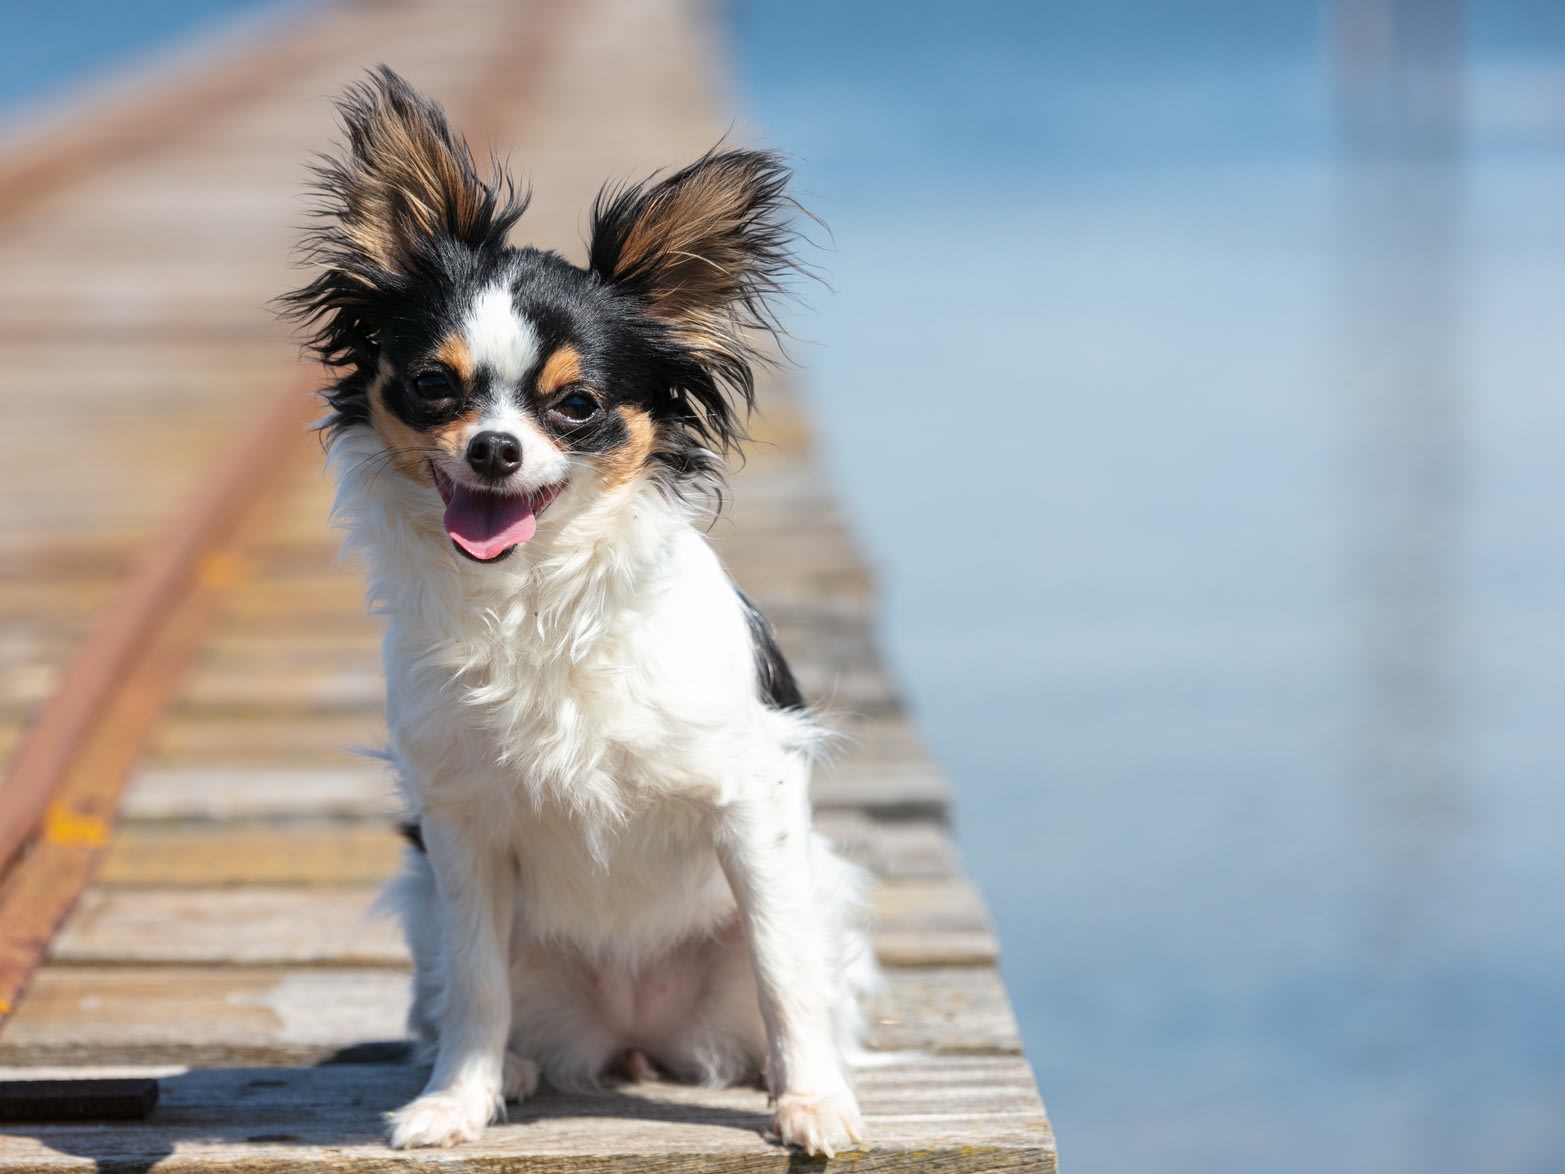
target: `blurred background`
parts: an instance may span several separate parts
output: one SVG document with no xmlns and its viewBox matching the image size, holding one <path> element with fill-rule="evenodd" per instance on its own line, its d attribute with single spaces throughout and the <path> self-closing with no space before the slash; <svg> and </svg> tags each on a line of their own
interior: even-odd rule
<svg viewBox="0 0 1565 1174">
<path fill-rule="evenodd" d="M 1565 497 L 1565 6 L 1554 0 L 1097 0 L 1093 3 L 733 0 L 723 7 L 736 131 L 795 153 L 806 204 L 830 226 L 814 259 L 828 278 L 792 316 L 813 419 L 883 590 L 882 639 L 922 728 L 956 782 L 962 846 L 994 909 L 1028 1052 L 1072 1171 L 1563 1170 L 1565 1154 Z M 271 6 L 251 0 L 155 0 L 134 4 L 6 5 L 0 101 L 16 117 L 92 75 Z"/>
</svg>

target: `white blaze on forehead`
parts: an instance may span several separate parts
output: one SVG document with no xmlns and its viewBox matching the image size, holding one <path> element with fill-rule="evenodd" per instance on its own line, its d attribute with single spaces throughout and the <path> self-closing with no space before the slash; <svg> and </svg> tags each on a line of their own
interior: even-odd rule
<svg viewBox="0 0 1565 1174">
<path fill-rule="evenodd" d="M 491 370 L 505 384 L 516 384 L 537 359 L 539 346 L 532 324 L 517 313 L 509 289 L 499 285 L 486 288 L 474 301 L 463 323 L 462 335 L 468 346 L 475 368 Z"/>
</svg>

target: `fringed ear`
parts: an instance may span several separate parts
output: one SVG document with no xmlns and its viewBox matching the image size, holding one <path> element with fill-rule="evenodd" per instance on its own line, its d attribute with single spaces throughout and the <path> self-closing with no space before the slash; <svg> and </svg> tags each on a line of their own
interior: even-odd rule
<svg viewBox="0 0 1565 1174">
<path fill-rule="evenodd" d="M 440 107 L 421 96 L 401 77 L 383 65 L 365 82 L 350 87 L 338 105 L 348 139 L 348 159 L 326 161 L 317 168 L 318 189 L 327 199 L 326 213 L 336 221 L 333 244 L 350 246 L 355 253 L 383 269 L 403 268 L 428 245 L 445 237 L 476 249 L 504 234 L 522 213 L 526 200 L 517 201 L 503 177 L 494 187 L 480 179 L 468 147 L 454 136 Z"/>
<path fill-rule="evenodd" d="M 280 299 L 284 313 L 314 328 L 308 344 L 327 365 L 350 370 L 325 396 L 335 412 L 326 427 L 337 428 L 367 416 L 367 387 L 378 365 L 380 325 L 391 302 L 434 264 L 439 248 L 450 241 L 476 251 L 501 244 L 526 207 L 527 195 L 519 195 L 496 163 L 493 182 L 481 180 L 469 149 L 453 134 L 440 107 L 421 96 L 396 73 L 382 65 L 363 82 L 350 86 L 337 106 L 347 138 L 346 155 L 324 158 L 313 168 L 318 224 L 303 240 L 303 257 L 323 270 L 309 285 Z"/>
<path fill-rule="evenodd" d="M 697 374 L 674 391 L 694 402 L 685 422 L 723 450 L 744 438 L 740 404 L 746 412 L 754 405 L 753 362 L 767 360 L 752 332 L 780 334 L 772 300 L 786 292 L 785 279 L 799 270 L 790 215 L 801 210 L 786 190 L 791 174 L 777 153 L 748 150 L 712 151 L 693 164 L 667 177 L 600 192 L 593 208 L 589 264 L 600 279 L 640 298 L 649 317 L 660 323 L 694 363 Z"/>
</svg>

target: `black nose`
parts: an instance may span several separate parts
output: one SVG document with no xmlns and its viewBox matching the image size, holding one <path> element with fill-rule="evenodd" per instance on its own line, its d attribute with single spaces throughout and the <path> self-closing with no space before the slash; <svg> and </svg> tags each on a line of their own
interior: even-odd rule
<svg viewBox="0 0 1565 1174">
<path fill-rule="evenodd" d="M 485 431 L 474 436 L 468 446 L 466 458 L 471 468 L 481 476 L 496 480 L 509 476 L 520 467 L 522 454 L 519 440 L 513 435 L 496 431 Z"/>
</svg>

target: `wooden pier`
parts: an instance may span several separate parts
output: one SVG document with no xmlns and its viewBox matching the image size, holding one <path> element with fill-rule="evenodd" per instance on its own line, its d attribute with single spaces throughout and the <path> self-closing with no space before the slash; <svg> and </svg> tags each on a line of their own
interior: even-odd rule
<svg viewBox="0 0 1565 1174">
<path fill-rule="evenodd" d="M 766 385 L 754 446 L 714 535 L 736 578 L 773 618 L 806 692 L 842 715 L 846 753 L 816 784 L 818 823 L 877 875 L 875 944 L 889 981 L 871 1015 L 873 1048 L 905 1053 L 856 1075 L 872 1143 L 866 1152 L 814 1163 L 769 1144 L 764 1093 L 636 1083 L 590 1097 L 543 1092 L 473 1146 L 398 1154 L 382 1145 L 382 1114 L 416 1095 L 424 1077 L 404 1041 L 408 958 L 394 926 L 369 909 L 400 853 L 387 775 L 353 750 L 382 740 L 378 631 L 364 613 L 358 570 L 338 561 L 318 443 L 306 430 L 318 377 L 265 303 L 300 280 L 289 259 L 304 215 L 304 162 L 334 139 L 330 97 L 382 60 L 439 99 L 476 144 L 492 141 L 536 190 L 518 235 L 579 258 L 585 207 L 604 178 L 638 175 L 697 156 L 731 126 L 713 13 L 698 0 L 391 0 L 288 8 L 84 96 L 0 145 L 0 549 L 0 1078 L 155 1076 L 161 1096 L 146 1120 L 0 1124 L 0 1169 L 501 1169 L 522 1171 L 870 1169 L 1053 1171 L 1054 1144 L 995 964 L 998 950 L 981 897 L 963 873 L 947 829 L 948 795 L 872 652 L 872 586 L 811 455 L 808 427 L 782 385 Z"/>
</svg>

